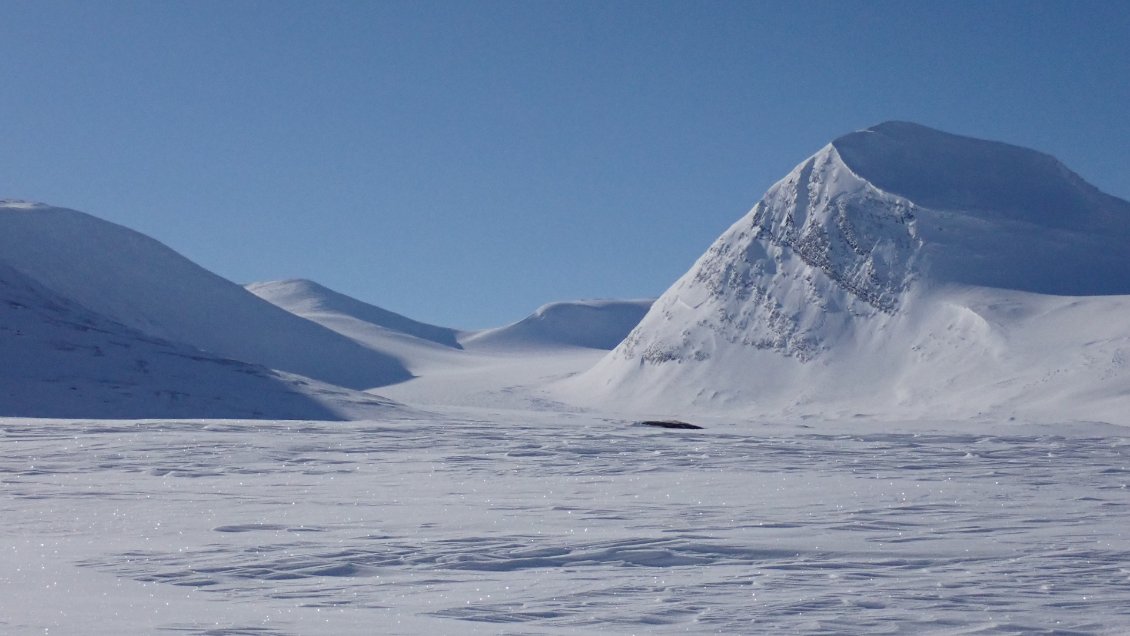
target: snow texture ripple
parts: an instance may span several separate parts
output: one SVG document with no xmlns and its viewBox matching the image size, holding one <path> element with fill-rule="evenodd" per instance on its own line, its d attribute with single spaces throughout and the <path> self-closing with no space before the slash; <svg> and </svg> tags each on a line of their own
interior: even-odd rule
<svg viewBox="0 0 1130 636">
<path fill-rule="evenodd" d="M 4 483 L 0 630 L 7 634 L 62 633 L 352 634 L 382 633 L 635 633 L 1113 633 L 1130 631 L 1130 440 L 1119 427 L 1079 426 L 836 423 L 740 426 L 715 420 L 703 431 L 660 430 L 582 415 L 478 413 L 428 421 L 246 423 L 219 421 L 111 422 L 0 420 L 0 479 Z"/>
</svg>

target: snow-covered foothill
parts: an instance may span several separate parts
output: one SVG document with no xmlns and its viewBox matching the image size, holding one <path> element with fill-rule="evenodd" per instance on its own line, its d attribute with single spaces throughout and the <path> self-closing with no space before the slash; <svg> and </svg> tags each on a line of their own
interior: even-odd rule
<svg viewBox="0 0 1130 636">
<path fill-rule="evenodd" d="M 461 340 L 467 348 L 490 349 L 508 349 L 574 347 L 597 349 L 613 349 L 636 326 L 651 306 L 653 299 L 632 300 L 587 300 L 549 303 L 539 308 L 531 315 L 515 323 L 506 326 L 472 333 Z"/>
<path fill-rule="evenodd" d="M 343 389 L 298 376 L 208 354 L 188 346 L 153 337 L 99 315 L 51 291 L 12 268 L 0 263 L 0 398 L 0 416 L 92 418 L 187 418 L 294 419 L 338 420 L 347 418 L 388 416 L 405 412 L 387 399 Z"/>
<path fill-rule="evenodd" d="M 5 201 L 0 202 L 0 261 L 52 291 L 114 321 L 153 337 L 184 343 L 217 356 L 231 358 L 305 376 L 352 389 L 367 389 L 407 379 L 411 375 L 395 358 L 360 345 L 328 329 L 276 307 L 226 279 L 213 274 L 155 240 L 137 232 L 78 211 L 25 202 Z"/>
<path fill-rule="evenodd" d="M 383 330 L 389 337 L 408 336 L 456 349 L 461 348 L 458 342 L 459 330 L 427 324 L 361 301 L 306 279 L 290 279 L 288 280 L 253 283 L 244 287 L 261 298 L 290 312 L 304 317 L 317 318 L 319 323 L 324 324 L 323 320 L 348 319 Z M 349 330 L 343 325 L 341 331 Z"/>
<path fill-rule="evenodd" d="M 474 363 L 464 353 L 458 339 L 461 332 L 453 329 L 422 323 L 340 293 L 308 280 L 296 279 L 253 283 L 246 286 L 249 291 L 283 309 L 335 332 L 366 348 L 394 358 L 415 377 L 432 374 L 436 369 L 462 368 Z M 383 392 L 387 385 L 377 389 Z"/>
<path fill-rule="evenodd" d="M 246 289 L 284 309 L 341 334 L 361 345 L 394 356 L 414 375 L 410 380 L 378 388 L 380 394 L 408 404 L 431 407 L 440 406 L 524 408 L 559 410 L 573 408 L 548 398 L 541 390 L 542 386 L 588 369 L 607 351 L 620 342 L 645 313 L 652 300 L 603 300 L 569 301 L 547 304 L 525 319 L 504 327 L 479 331 L 462 331 L 421 323 L 350 297 L 308 280 L 288 280 L 249 284 Z"/>
<path fill-rule="evenodd" d="M 431 407 L 435 406 L 569 411 L 577 408 L 546 392 L 545 387 L 588 369 L 628 334 L 651 304 L 652 300 L 588 300 L 549 303 L 525 318 L 508 326 L 461 334 L 460 341 L 465 350 L 441 360 L 431 359 L 413 380 L 380 389 L 382 394 L 403 402 Z"/>
</svg>

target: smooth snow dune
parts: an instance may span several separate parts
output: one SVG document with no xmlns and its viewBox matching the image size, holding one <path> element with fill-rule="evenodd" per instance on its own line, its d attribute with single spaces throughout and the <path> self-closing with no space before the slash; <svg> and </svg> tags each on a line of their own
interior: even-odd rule
<svg viewBox="0 0 1130 636">
<path fill-rule="evenodd" d="M 234 360 L 217 357 L 184 345 L 155 338 L 96 314 L 52 292 L 17 271 L 0 263 L 0 398 L 0 415 L 34 417 L 134 418 L 159 417 L 303 419 L 339 420 L 345 417 L 385 415 L 399 411 L 392 403 L 376 396 L 344 390 L 301 377 Z"/>
<path fill-rule="evenodd" d="M 290 280 L 249 284 L 246 289 L 285 310 L 333 331 L 362 346 L 394 358 L 416 378 L 454 369 L 463 369 L 476 364 L 475 358 L 466 356 L 457 340 L 458 331 L 421 323 L 333 291 L 311 281 L 301 280 Z M 383 392 L 388 384 L 378 389 Z"/>
<path fill-rule="evenodd" d="M 712 410 L 759 413 L 947 415 L 961 418 L 981 412 L 1047 419 L 1097 419 L 1130 423 L 1130 374 L 1124 362 L 1130 325 L 1124 318 L 1130 292 L 1130 203 L 1103 194 L 1045 154 L 1012 146 L 951 135 L 912 124 L 893 122 L 839 138 L 796 167 L 712 245 L 690 270 L 659 298 L 631 334 L 593 369 L 556 387 L 558 399 L 602 408 L 690 413 Z"/>
<path fill-rule="evenodd" d="M 472 333 L 461 339 L 467 348 L 492 349 L 509 349 L 559 347 L 577 347 L 612 350 L 636 326 L 654 301 L 650 299 L 638 300 L 597 300 L 557 302 L 544 305 L 522 320 L 507 326 Z"/>
<path fill-rule="evenodd" d="M 318 317 L 327 318 L 335 316 L 352 319 L 387 331 L 389 336 L 406 335 L 456 349 L 461 348 L 457 340 L 458 330 L 419 322 L 404 316 L 358 300 L 325 287 L 312 281 L 303 279 L 254 283 L 244 286 L 252 293 L 294 314 L 313 319 Z"/>
<path fill-rule="evenodd" d="M 54 292 L 124 325 L 155 337 L 188 344 L 209 353 L 298 374 L 351 389 L 366 389 L 404 380 L 412 376 L 395 358 L 360 345 L 321 326 L 287 312 L 191 262 L 155 240 L 128 229 L 77 211 L 36 204 L 0 202 L 0 260 Z"/>
<path fill-rule="evenodd" d="M 290 635 L 524 633 L 1130 634 L 1129 438 L 1118 427 L 1020 424 L 983 420 L 960 422 L 760 422 L 699 418 L 700 431 L 660 430 L 588 415 L 482 412 L 474 419 L 453 412 L 431 420 L 318 423 L 160 421 L 120 422 L 0 420 L 0 469 L 6 496 L 0 499 L 0 631 L 17 636 L 48 633 L 103 635 L 172 633 Z"/>
</svg>

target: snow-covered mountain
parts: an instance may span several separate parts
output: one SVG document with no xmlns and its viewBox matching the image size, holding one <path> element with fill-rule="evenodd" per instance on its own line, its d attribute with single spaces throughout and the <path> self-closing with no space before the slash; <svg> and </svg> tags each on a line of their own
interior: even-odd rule
<svg viewBox="0 0 1130 636">
<path fill-rule="evenodd" d="M 210 355 L 188 346 L 152 337 L 99 315 L 51 291 L 7 265 L 0 263 L 0 396 L 0 416 L 87 418 L 150 418 L 331 419 L 392 414 L 398 410 L 393 403 L 375 396 L 349 391 L 252 364 Z"/>
<path fill-rule="evenodd" d="M 612 349 L 636 326 L 652 304 L 652 299 L 637 300 L 590 300 L 549 303 L 539 308 L 531 315 L 513 324 L 468 334 L 462 341 L 469 348 L 491 348 L 512 349 L 558 347 L 564 346 L 598 349 Z"/>
<path fill-rule="evenodd" d="M 657 302 L 629 336 L 594 368 L 560 389 L 574 398 L 671 412 L 729 408 L 775 413 L 850 414 L 857 411 L 938 416 L 1029 412 L 1051 416 L 1107 418 L 1130 412 L 1130 312 L 1130 299 L 1095 294 L 1130 294 L 1130 203 L 1099 192 L 1050 156 L 1015 146 L 952 135 L 910 123 L 890 122 L 837 139 L 800 164 L 719 239 Z"/>
<path fill-rule="evenodd" d="M 58 295 L 122 325 L 152 337 L 182 343 L 219 357 L 235 359 L 301 375 L 351 389 L 367 389 L 404 380 L 411 375 L 396 358 L 363 346 L 324 327 L 280 309 L 231 282 L 208 271 L 145 235 L 73 210 L 6 200 L 0 203 L 0 262 Z"/>
</svg>

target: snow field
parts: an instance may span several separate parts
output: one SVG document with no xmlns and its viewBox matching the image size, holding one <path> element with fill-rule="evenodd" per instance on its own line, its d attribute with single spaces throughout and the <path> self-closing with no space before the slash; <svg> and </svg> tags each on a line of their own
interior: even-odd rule
<svg viewBox="0 0 1130 636">
<path fill-rule="evenodd" d="M 764 424 L 708 420 L 704 431 L 657 430 L 589 415 L 465 409 L 429 420 L 374 422 L 109 421 L 0 420 L 0 478 L 3 482 L 0 631 L 10 634 L 73 633 L 343 634 L 384 633 L 752 633 L 768 631 L 858 633 L 1123 633 L 1130 628 L 1130 440 L 1123 429 L 1096 425 L 1043 426 L 984 422 L 907 424 L 859 421 Z"/>
</svg>

